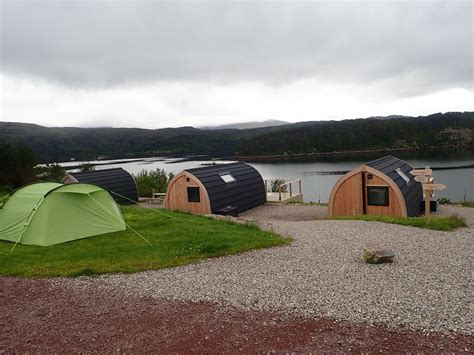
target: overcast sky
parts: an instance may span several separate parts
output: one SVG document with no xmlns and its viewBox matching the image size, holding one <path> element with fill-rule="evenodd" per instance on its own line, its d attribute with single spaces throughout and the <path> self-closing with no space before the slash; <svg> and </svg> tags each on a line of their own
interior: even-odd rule
<svg viewBox="0 0 474 355">
<path fill-rule="evenodd" d="M 0 121 L 30 122 L 48 126 L 99 126 L 155 128 L 185 126 L 202 126 L 258 120 L 279 119 L 293 122 L 311 120 L 341 119 L 393 114 L 422 115 L 438 112 L 474 110 L 473 63 L 473 1 L 460 1 L 300 2 L 239 2 L 79 1 L 16 1 L 0 0 L 1 51 L 0 86 Z"/>
</svg>

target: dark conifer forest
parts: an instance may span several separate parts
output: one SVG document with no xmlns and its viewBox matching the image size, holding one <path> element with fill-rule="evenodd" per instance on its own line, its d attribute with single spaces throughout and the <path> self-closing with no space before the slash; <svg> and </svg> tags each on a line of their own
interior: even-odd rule
<svg viewBox="0 0 474 355">
<path fill-rule="evenodd" d="M 398 116 L 336 121 L 313 121 L 269 127 L 246 129 L 219 129 L 209 130 L 190 127 L 170 128 L 153 130 L 129 128 L 50 128 L 31 124 L 0 122 L 0 141 L 8 142 L 15 146 L 21 144 L 30 148 L 34 152 L 36 160 L 43 163 L 77 160 L 104 159 L 163 156 L 177 157 L 191 155 L 205 155 L 211 157 L 221 157 L 283 155 L 357 151 L 366 150 L 393 149 L 419 150 L 436 148 L 445 149 L 474 149 L 474 112 L 452 112 L 419 117 Z"/>
</svg>

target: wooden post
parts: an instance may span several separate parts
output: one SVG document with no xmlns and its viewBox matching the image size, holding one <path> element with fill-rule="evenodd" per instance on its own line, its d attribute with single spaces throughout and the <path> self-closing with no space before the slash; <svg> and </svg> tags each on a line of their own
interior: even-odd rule
<svg viewBox="0 0 474 355">
<path fill-rule="evenodd" d="M 425 190 L 425 223 L 428 224 L 430 223 L 430 200 L 431 190 Z"/>
<path fill-rule="evenodd" d="M 428 224 L 430 223 L 430 206 L 431 190 L 425 189 L 425 223 Z M 429 166 L 425 166 L 425 170 L 429 172 L 430 168 Z M 432 174 L 428 175 L 428 180 L 430 175 L 431 177 L 431 175 Z"/>
<path fill-rule="evenodd" d="M 432 191 L 439 191 L 443 190 L 447 187 L 442 184 L 437 184 L 433 183 L 432 170 L 429 166 L 425 166 L 425 170 L 413 170 L 410 172 L 414 177 L 416 181 L 422 183 L 424 194 L 425 192 L 425 223 L 428 224 L 430 223 L 430 200 Z"/>
<path fill-rule="evenodd" d="M 301 180 L 297 180 L 299 181 L 299 192 L 301 195 L 302 191 L 302 184 Z"/>
<path fill-rule="evenodd" d="M 282 185 L 279 185 L 279 201 L 281 201 L 281 193 Z"/>
<path fill-rule="evenodd" d="M 290 182 L 289 187 L 290 193 L 290 197 L 292 197 L 292 182 Z"/>
</svg>

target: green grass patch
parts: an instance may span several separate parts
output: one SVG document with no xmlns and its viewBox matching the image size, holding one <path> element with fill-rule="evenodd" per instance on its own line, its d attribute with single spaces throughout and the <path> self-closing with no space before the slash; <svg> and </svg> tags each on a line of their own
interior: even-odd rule
<svg viewBox="0 0 474 355">
<path fill-rule="evenodd" d="M 474 202 L 470 201 L 464 201 L 459 204 L 464 207 L 474 208 Z"/>
<path fill-rule="evenodd" d="M 124 207 L 123 211 L 127 223 L 144 237 L 151 242 L 151 246 L 129 230 L 92 237 L 47 247 L 24 245 L 17 245 L 13 253 L 9 254 L 14 244 L 10 242 L 0 241 L 0 275 L 30 277 L 91 275 L 122 272 L 127 273 L 170 267 L 192 263 L 207 258 L 233 254 L 256 249 L 289 244 L 291 240 L 260 229 L 254 225 L 243 225 L 182 213 L 166 211 L 167 216 L 156 210 L 133 207 Z"/>
<path fill-rule="evenodd" d="M 406 217 L 381 216 L 363 215 L 358 216 L 347 216 L 335 218 L 338 219 L 353 220 L 374 221 L 387 223 L 404 225 L 409 226 L 427 229 L 437 230 L 444 231 L 451 231 L 461 227 L 467 227 L 464 219 L 460 217 L 456 216 L 432 216 L 429 224 L 425 224 L 425 217 Z"/>
</svg>

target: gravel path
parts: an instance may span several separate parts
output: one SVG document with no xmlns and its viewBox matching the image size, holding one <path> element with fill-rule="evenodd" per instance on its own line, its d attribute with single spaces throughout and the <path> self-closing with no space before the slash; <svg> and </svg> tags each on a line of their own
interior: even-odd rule
<svg viewBox="0 0 474 355">
<path fill-rule="evenodd" d="M 328 218 L 328 210 L 327 206 L 311 205 L 288 205 L 276 206 L 262 205 L 238 215 L 240 219 L 253 220 L 262 222 L 271 221 L 291 221 L 295 222 L 300 221 L 310 221 L 324 219 Z"/>
<path fill-rule="evenodd" d="M 382 323 L 392 327 L 403 326 L 420 330 L 469 334 L 473 332 L 471 304 L 472 290 L 472 254 L 473 228 L 464 228 L 454 232 L 440 232 L 374 222 L 317 220 L 303 221 L 317 212 L 323 215 L 323 208 L 316 206 L 291 206 L 275 207 L 265 206 L 245 215 L 246 218 L 257 218 L 276 232 L 293 237 L 295 242 L 290 246 L 268 249 L 227 257 L 212 259 L 193 265 L 127 275 L 115 275 L 96 278 L 58 279 L 54 282 L 80 289 L 100 287 L 130 296 L 144 296 L 189 301 L 210 301 L 257 310 L 274 311 L 314 318 L 320 317 L 373 324 Z M 393 264 L 367 265 L 361 261 L 362 246 L 373 241 L 379 242 L 394 251 L 396 256 Z M 460 214 L 473 215 L 474 209 L 459 209 Z"/>
</svg>

